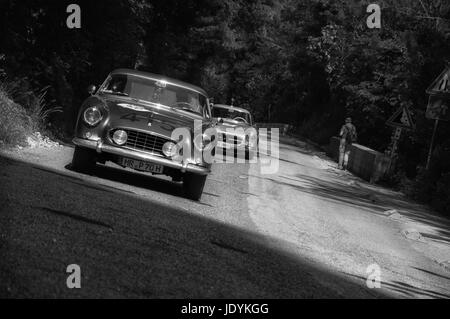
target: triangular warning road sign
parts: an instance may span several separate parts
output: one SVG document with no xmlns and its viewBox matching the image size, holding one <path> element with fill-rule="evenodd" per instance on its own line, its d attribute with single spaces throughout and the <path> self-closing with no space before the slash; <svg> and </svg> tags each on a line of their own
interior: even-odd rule
<svg viewBox="0 0 450 319">
<path fill-rule="evenodd" d="M 411 113 L 407 107 L 401 107 L 388 119 L 389 120 L 385 123 L 390 126 L 403 128 L 406 129 L 411 129 L 409 130 L 415 129 L 415 125 L 412 119 Z"/>
<path fill-rule="evenodd" d="M 450 95 L 450 67 L 447 67 L 433 82 L 427 90 L 427 93 L 433 95 Z"/>
</svg>

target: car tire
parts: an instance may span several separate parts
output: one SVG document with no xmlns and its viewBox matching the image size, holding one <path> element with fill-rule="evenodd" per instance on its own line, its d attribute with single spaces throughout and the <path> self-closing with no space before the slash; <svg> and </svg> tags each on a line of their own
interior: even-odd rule
<svg viewBox="0 0 450 319">
<path fill-rule="evenodd" d="M 72 162 L 72 169 L 82 172 L 90 171 L 95 167 L 96 161 L 96 155 L 95 151 L 77 146 L 76 145 L 74 152 Z"/>
<path fill-rule="evenodd" d="M 186 173 L 183 179 L 183 187 L 186 197 L 193 200 L 198 201 L 200 200 L 203 192 L 204 187 L 207 177 L 207 175 L 199 175 L 190 173 Z"/>
</svg>

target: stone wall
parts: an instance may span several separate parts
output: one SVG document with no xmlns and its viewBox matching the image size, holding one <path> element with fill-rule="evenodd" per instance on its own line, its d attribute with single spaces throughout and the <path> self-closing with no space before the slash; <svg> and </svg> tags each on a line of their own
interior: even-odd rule
<svg viewBox="0 0 450 319">
<path fill-rule="evenodd" d="M 359 144 L 352 144 L 350 151 L 350 155 L 348 159 L 347 169 L 356 175 L 368 181 L 375 183 L 385 176 L 389 170 L 390 166 L 390 158 L 384 154 Z M 340 139 L 337 137 L 332 137 L 327 152 L 330 157 L 336 161 L 338 161 L 339 155 L 339 149 Z"/>
</svg>

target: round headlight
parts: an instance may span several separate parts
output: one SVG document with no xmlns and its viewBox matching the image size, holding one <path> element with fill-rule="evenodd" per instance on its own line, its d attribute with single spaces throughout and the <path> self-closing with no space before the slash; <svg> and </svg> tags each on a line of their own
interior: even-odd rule
<svg viewBox="0 0 450 319">
<path fill-rule="evenodd" d="M 162 150 L 163 154 L 168 157 L 173 157 L 177 155 L 178 151 L 178 147 L 175 143 L 171 142 L 167 142 L 163 145 Z"/>
<path fill-rule="evenodd" d="M 103 117 L 101 112 L 98 107 L 93 106 L 95 107 L 90 107 L 84 111 L 84 120 L 88 125 L 93 126 L 97 125 L 101 121 Z"/>
<path fill-rule="evenodd" d="M 115 143 L 119 145 L 124 145 L 126 142 L 128 137 L 126 132 L 122 130 L 116 130 L 114 133 L 112 138 Z"/>
</svg>

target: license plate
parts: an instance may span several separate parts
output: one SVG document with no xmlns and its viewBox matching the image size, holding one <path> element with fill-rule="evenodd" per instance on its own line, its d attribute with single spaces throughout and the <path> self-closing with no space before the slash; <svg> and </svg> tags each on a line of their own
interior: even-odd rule
<svg viewBox="0 0 450 319">
<path fill-rule="evenodd" d="M 230 149 L 231 147 L 232 146 L 224 142 L 219 141 L 218 143 L 217 141 L 217 147 L 225 149 Z"/>
<path fill-rule="evenodd" d="M 125 158 L 121 158 L 120 163 L 123 166 L 137 170 L 141 171 L 154 173 L 158 174 L 162 174 L 163 172 L 163 166 L 161 165 L 155 164 L 148 162 L 136 160 Z"/>
</svg>

